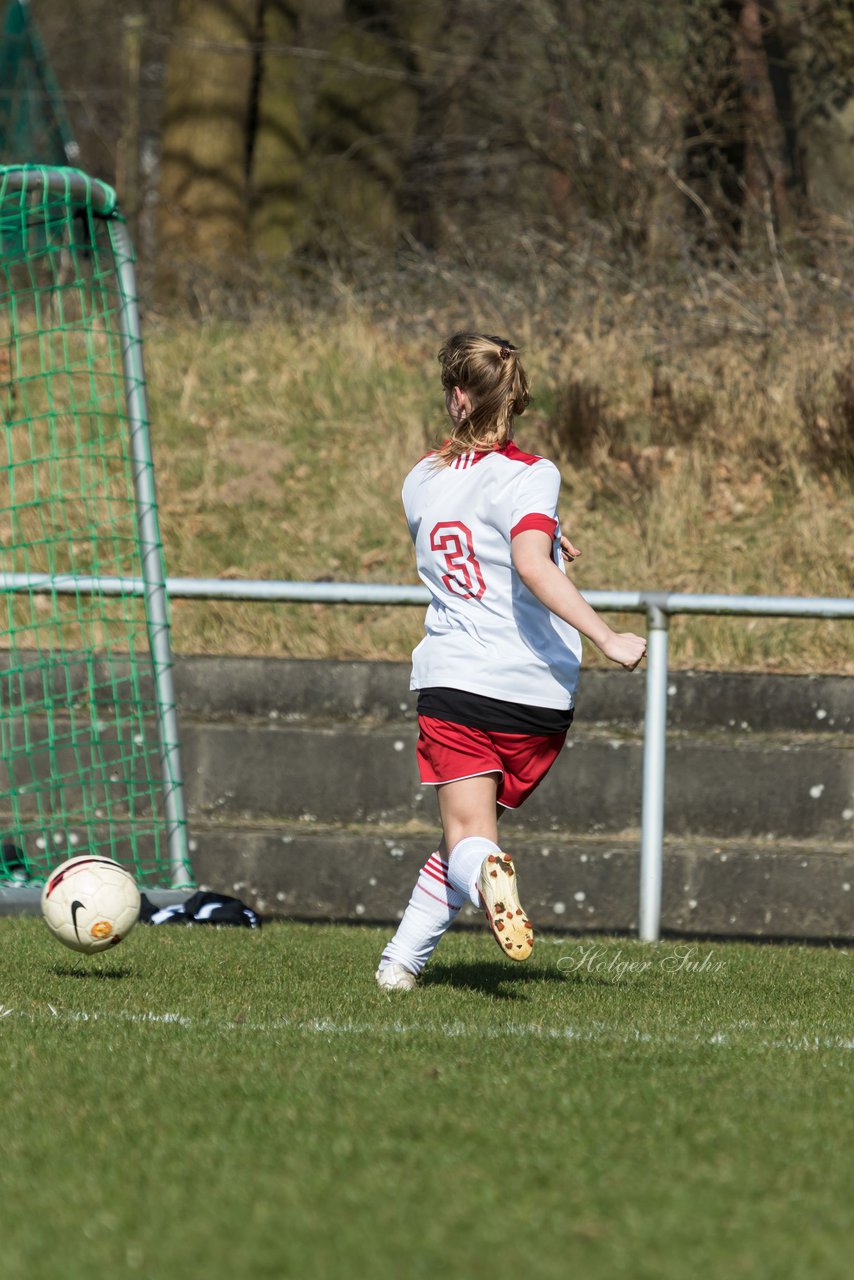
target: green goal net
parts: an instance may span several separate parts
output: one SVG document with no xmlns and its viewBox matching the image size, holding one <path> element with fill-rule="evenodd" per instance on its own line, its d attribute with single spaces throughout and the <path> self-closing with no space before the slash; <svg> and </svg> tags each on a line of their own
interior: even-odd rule
<svg viewBox="0 0 854 1280">
<path fill-rule="evenodd" d="M 4 598 L 0 630 L 0 884 L 39 883 L 54 865 L 80 853 L 98 853 L 126 864 L 145 888 L 190 885 L 163 561 L 155 498 L 131 243 L 112 189 L 71 168 L 0 167 L 0 474 L 0 586 Z"/>
</svg>

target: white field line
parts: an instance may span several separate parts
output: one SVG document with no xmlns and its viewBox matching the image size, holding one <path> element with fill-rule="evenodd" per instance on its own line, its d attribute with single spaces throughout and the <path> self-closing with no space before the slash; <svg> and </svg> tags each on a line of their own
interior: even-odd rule
<svg viewBox="0 0 854 1280">
<path fill-rule="evenodd" d="M 840 1035 L 791 1035 L 772 1037 L 760 1035 L 758 1024 L 742 1021 L 720 1030 L 700 1030 L 695 1033 L 655 1033 L 601 1023 L 578 1027 L 570 1025 L 548 1027 L 538 1023 L 512 1023 L 491 1027 L 479 1027 L 460 1022 L 428 1022 L 395 1020 L 391 1022 L 357 1022 L 352 1020 L 280 1018 L 265 1022 L 227 1021 L 193 1018 L 176 1013 L 58 1010 L 49 1004 L 46 1009 L 18 1010 L 0 1005 L 0 1020 L 13 1017 L 30 1021 L 53 1021 L 95 1024 L 117 1022 L 241 1033 L 272 1034 L 283 1031 L 325 1037 L 370 1037 L 390 1032 L 399 1036 L 430 1035 L 452 1039 L 490 1040 L 507 1038 L 583 1044 L 595 1043 L 646 1044 L 671 1047 L 740 1047 L 788 1052 L 854 1051 L 854 1038 Z"/>
</svg>

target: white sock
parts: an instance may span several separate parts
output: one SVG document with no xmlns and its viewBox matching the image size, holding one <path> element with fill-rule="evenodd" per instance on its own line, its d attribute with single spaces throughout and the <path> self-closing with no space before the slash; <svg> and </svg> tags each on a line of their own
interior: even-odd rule
<svg viewBox="0 0 854 1280">
<path fill-rule="evenodd" d="M 457 915 L 465 900 L 465 896 L 454 889 L 448 877 L 448 866 L 440 857 L 438 852 L 434 852 L 420 872 L 410 900 L 396 933 L 383 952 L 379 965 L 380 969 L 391 963 L 397 963 L 416 975 L 422 970 L 444 934 Z"/>
<path fill-rule="evenodd" d="M 448 862 L 448 876 L 452 886 L 459 893 L 468 898 L 477 908 L 481 905 L 478 887 L 480 869 L 484 860 L 490 853 L 500 853 L 500 847 L 487 838 L 478 836 L 469 836 L 458 842 L 451 851 Z"/>
</svg>

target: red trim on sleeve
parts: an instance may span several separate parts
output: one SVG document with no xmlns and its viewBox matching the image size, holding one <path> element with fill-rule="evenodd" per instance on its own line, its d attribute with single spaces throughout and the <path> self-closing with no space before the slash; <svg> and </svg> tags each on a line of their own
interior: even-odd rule
<svg viewBox="0 0 854 1280">
<path fill-rule="evenodd" d="M 543 531 L 553 538 L 558 527 L 558 522 L 555 518 L 540 514 L 530 514 L 523 517 L 511 530 L 510 534 L 511 540 L 519 533 L 532 529 Z"/>
</svg>

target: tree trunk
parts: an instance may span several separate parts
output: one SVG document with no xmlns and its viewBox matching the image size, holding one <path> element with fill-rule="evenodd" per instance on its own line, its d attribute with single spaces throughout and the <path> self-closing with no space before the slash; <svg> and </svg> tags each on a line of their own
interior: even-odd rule
<svg viewBox="0 0 854 1280">
<path fill-rule="evenodd" d="M 745 199 L 744 235 L 748 240 L 757 238 L 763 241 L 777 229 L 788 231 L 791 225 L 791 207 L 786 181 L 785 143 L 771 82 L 763 28 L 767 17 L 758 0 L 743 0 L 738 20 L 737 54 L 742 84 L 745 147 L 743 176 Z"/>
<path fill-rule="evenodd" d="M 312 196 L 318 225 L 327 244 L 367 240 L 376 246 L 393 244 L 399 232 L 400 203 L 418 115 L 417 67 L 411 43 L 411 26 L 423 18 L 422 12 L 406 0 L 346 0 L 345 23 L 331 50 L 333 58 L 318 95 L 313 130 L 313 147 L 316 158 Z"/>
<path fill-rule="evenodd" d="M 695 230 L 698 245 L 713 255 L 723 248 L 737 252 L 741 242 L 744 194 L 743 179 L 745 156 L 743 85 L 738 60 L 736 32 L 742 0 L 715 0 L 707 4 L 702 0 L 694 8 L 688 32 L 690 43 L 688 63 L 689 110 L 685 129 L 685 154 L 682 171 L 686 192 L 686 217 Z"/>
<path fill-rule="evenodd" d="M 244 254 L 247 236 L 247 201 L 246 197 L 247 129 L 253 78 L 252 42 L 257 26 L 257 0 L 178 0 L 177 17 L 170 46 L 166 78 L 158 229 L 160 263 L 171 265 L 163 274 L 174 279 L 174 268 L 181 262 L 202 264 L 227 274 L 231 256 Z"/>
<path fill-rule="evenodd" d="M 692 115 L 686 134 L 685 178 L 695 198 L 694 216 L 702 208 L 705 220 L 701 240 L 714 249 L 723 244 L 735 251 L 767 244 L 776 258 L 778 234 L 790 231 L 793 221 L 791 194 L 801 180 L 791 92 L 775 0 L 717 0 L 703 9 L 693 34 L 696 53 L 692 65 L 695 88 Z"/>
<path fill-rule="evenodd" d="M 305 145 L 299 111 L 296 64 L 285 49 L 296 41 L 302 0 L 262 0 L 259 46 L 264 47 L 263 60 L 258 68 L 257 109 L 252 145 L 250 175 L 251 194 L 250 215 L 253 246 L 264 257 L 282 257 L 292 249 L 299 233 L 301 188 L 305 151 Z"/>
</svg>

